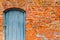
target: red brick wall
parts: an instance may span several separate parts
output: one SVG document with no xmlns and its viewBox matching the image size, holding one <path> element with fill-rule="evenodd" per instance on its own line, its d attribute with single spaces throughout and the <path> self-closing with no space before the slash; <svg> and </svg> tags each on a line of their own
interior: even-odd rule
<svg viewBox="0 0 60 40">
<path fill-rule="evenodd" d="M 13 1 L 11 0 L 3 1 L 5 0 L 0 0 L 0 40 L 4 40 L 4 35 L 3 22 L 3 18 L 4 20 L 3 15 L 3 11 L 6 9 L 14 7 L 24 9 L 26 12 L 26 40 L 60 40 L 60 0 L 25 0 L 21 1 L 23 0 L 16 1 L 18 0 Z"/>
</svg>

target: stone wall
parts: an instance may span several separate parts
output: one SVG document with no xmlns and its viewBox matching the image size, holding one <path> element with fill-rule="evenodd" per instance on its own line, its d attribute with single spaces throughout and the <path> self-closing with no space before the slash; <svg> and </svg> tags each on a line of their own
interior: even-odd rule
<svg viewBox="0 0 60 40">
<path fill-rule="evenodd" d="M 15 0 L 0 0 L 0 40 L 4 40 L 4 31 L 3 27 L 4 29 L 3 25 L 4 27 L 3 23 L 4 17 L 3 11 L 9 8 L 15 8 L 13 7 L 18 8 L 20 8 L 26 11 L 26 40 L 60 40 L 60 0 L 17 0 L 19 1 Z"/>
</svg>

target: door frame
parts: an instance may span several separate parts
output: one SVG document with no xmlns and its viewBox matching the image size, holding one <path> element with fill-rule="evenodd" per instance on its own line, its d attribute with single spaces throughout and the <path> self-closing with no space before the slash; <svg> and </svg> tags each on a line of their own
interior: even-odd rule
<svg viewBox="0 0 60 40">
<path fill-rule="evenodd" d="M 6 26 L 5 25 L 6 22 L 5 19 L 6 21 L 5 16 L 8 11 L 14 11 L 12 10 L 19 11 L 25 13 L 24 16 L 25 16 L 24 25 L 24 34 L 25 32 L 24 36 L 24 40 L 25 40 L 26 36 L 26 11 L 22 9 L 18 8 L 9 8 L 3 11 L 4 15 L 4 20 L 3 24 L 4 26 L 3 25 L 4 31 L 4 40 L 6 40 L 5 36 L 6 37 L 5 33 L 6 35 L 5 30 Z"/>
</svg>

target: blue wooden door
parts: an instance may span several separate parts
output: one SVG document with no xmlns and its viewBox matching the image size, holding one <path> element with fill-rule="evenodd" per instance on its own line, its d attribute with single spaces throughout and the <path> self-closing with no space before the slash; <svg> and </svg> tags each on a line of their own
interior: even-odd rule
<svg viewBox="0 0 60 40">
<path fill-rule="evenodd" d="M 5 40 L 25 40 L 25 13 L 18 11 L 13 10 L 15 11 L 10 11 L 6 12 L 4 17 L 5 17 L 4 21 L 4 25 L 5 29 L 4 27 L 5 31 Z"/>
</svg>

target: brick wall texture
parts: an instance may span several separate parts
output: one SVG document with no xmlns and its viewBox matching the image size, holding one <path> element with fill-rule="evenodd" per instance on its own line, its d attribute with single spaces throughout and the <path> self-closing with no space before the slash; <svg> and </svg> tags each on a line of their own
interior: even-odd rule
<svg viewBox="0 0 60 40">
<path fill-rule="evenodd" d="M 3 25 L 4 27 L 3 21 L 4 23 L 4 15 L 3 11 L 9 8 L 13 8 L 14 7 L 24 9 L 26 12 L 26 40 L 60 40 L 60 0 L 0 0 L 0 40 L 4 40 L 4 31 L 3 27 L 4 29 Z"/>
</svg>

